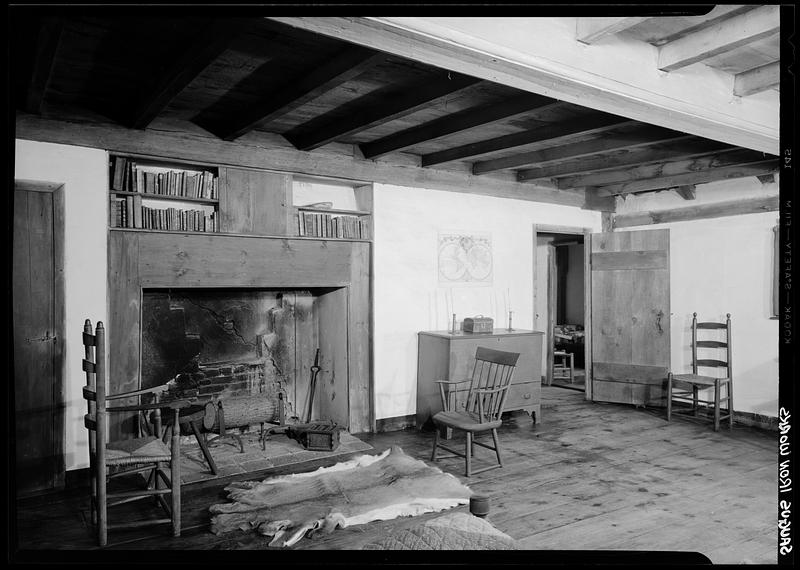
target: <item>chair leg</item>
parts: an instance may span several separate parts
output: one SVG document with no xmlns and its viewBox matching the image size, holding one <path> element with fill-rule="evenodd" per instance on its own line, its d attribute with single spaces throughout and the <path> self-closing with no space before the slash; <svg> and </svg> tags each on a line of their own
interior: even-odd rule
<svg viewBox="0 0 800 570">
<path fill-rule="evenodd" d="M 693 414 L 696 418 L 698 415 L 699 410 L 698 405 L 698 388 L 697 386 L 693 386 Z"/>
<path fill-rule="evenodd" d="M 729 429 L 732 429 L 733 425 L 733 407 L 732 384 L 732 378 L 727 383 L 727 390 L 728 402 L 727 400 L 729 419 L 728 417 Z"/>
<path fill-rule="evenodd" d="M 92 524 L 96 526 L 98 524 L 97 509 L 98 504 L 97 499 L 97 484 L 96 469 L 93 457 L 90 454 L 90 500 L 91 520 Z"/>
<path fill-rule="evenodd" d="M 491 430 L 494 442 L 495 450 L 498 462 L 501 468 L 503 465 L 501 456 L 499 440 L 497 430 L 496 428 Z"/>
<path fill-rule="evenodd" d="M 720 421 L 720 396 L 721 385 L 719 380 L 716 379 L 714 389 L 714 431 L 719 431 Z"/>
<path fill-rule="evenodd" d="M 466 460 L 466 475 L 467 477 L 471 476 L 471 462 L 472 456 L 471 452 L 472 444 L 472 433 L 468 431 L 466 433 L 465 460 Z"/>
<path fill-rule="evenodd" d="M 171 470 L 171 488 L 172 510 L 172 518 L 173 536 L 178 537 L 181 531 L 181 484 L 180 465 L 181 459 L 179 449 L 180 429 L 173 429 L 171 450 L 172 454 L 170 462 Z"/>
<path fill-rule="evenodd" d="M 669 372 L 667 380 L 667 394 L 666 392 L 667 400 L 666 404 L 667 412 L 667 422 L 671 421 L 672 405 L 672 394 L 673 376 L 671 372 Z"/>
<path fill-rule="evenodd" d="M 98 542 L 101 547 L 106 546 L 107 542 L 107 509 L 106 486 L 106 477 L 96 477 L 97 498 L 96 496 L 97 516 L 97 526 Z"/>
<path fill-rule="evenodd" d="M 570 364 L 570 384 L 574 383 L 574 355 L 570 354 L 569 358 Z"/>
<path fill-rule="evenodd" d="M 434 443 L 431 458 L 432 463 L 437 461 L 437 452 L 439 443 L 440 431 L 439 426 L 435 426 Z"/>
</svg>

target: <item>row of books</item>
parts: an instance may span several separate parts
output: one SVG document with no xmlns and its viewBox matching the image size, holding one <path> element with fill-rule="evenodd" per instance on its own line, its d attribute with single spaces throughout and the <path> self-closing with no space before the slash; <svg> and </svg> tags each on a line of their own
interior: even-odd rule
<svg viewBox="0 0 800 570">
<path fill-rule="evenodd" d="M 136 228 L 162 230 L 206 232 L 219 232 L 217 211 L 209 212 L 202 210 L 189 210 L 171 207 L 167 208 L 153 208 L 142 205 L 141 195 L 112 198 L 110 202 L 110 221 L 112 227 L 125 228 Z"/>
<path fill-rule="evenodd" d="M 309 212 L 299 212 L 297 216 L 298 222 L 298 236 L 305 236 L 362 239 L 369 239 L 368 226 L 368 221 L 357 216 L 343 215 L 337 215 Z"/>
<path fill-rule="evenodd" d="M 208 199 L 218 199 L 218 177 L 210 171 L 165 170 L 161 168 L 137 164 L 134 160 L 123 157 L 112 157 L 111 190 L 118 192 L 126 192 Z"/>
</svg>

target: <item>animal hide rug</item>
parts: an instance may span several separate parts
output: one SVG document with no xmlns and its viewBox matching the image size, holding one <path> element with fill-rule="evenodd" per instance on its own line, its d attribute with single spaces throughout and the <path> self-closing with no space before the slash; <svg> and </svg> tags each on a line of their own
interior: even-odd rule
<svg viewBox="0 0 800 570">
<path fill-rule="evenodd" d="M 291 546 L 308 533 L 318 530 L 330 532 L 337 528 L 444 510 L 467 503 L 472 492 L 454 476 L 407 455 L 396 445 L 378 456 L 363 455 L 348 461 L 314 471 L 272 478 L 259 482 L 245 482 L 233 483 L 225 488 L 232 503 L 217 504 L 209 507 L 212 514 L 211 529 L 216 535 L 239 529 L 246 531 L 255 529 L 261 534 L 274 537 L 269 546 Z"/>
</svg>

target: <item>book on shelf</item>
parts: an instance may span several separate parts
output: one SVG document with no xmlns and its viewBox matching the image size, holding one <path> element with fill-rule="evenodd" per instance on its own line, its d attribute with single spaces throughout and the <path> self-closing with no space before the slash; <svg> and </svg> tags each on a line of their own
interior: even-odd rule
<svg viewBox="0 0 800 570">
<path fill-rule="evenodd" d="M 142 196 L 136 195 L 110 199 L 110 227 L 181 231 L 204 232 L 218 232 L 218 212 L 201 209 L 185 209 L 172 207 L 164 208 L 156 208 L 142 205 Z"/>
<path fill-rule="evenodd" d="M 297 215 L 299 236 L 322 237 L 329 237 L 347 239 L 368 239 L 369 233 L 367 222 L 359 216 L 328 214 L 305 211 L 300 211 Z"/>
<path fill-rule="evenodd" d="M 126 157 L 114 156 L 111 161 L 110 186 L 112 191 L 201 199 L 218 199 L 218 176 L 211 170 L 171 169 L 154 164 L 142 164 Z"/>
</svg>

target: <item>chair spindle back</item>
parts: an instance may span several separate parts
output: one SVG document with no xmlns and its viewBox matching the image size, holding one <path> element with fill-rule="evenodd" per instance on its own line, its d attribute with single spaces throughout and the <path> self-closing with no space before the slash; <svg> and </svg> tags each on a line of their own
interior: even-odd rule
<svg viewBox="0 0 800 570">
<path fill-rule="evenodd" d="M 496 421 L 500 418 L 519 354 L 491 349 L 479 346 L 476 350 L 475 362 L 466 405 L 466 410 L 479 416 L 482 422 Z M 475 393 L 478 389 L 498 390 L 487 394 Z"/>
</svg>

